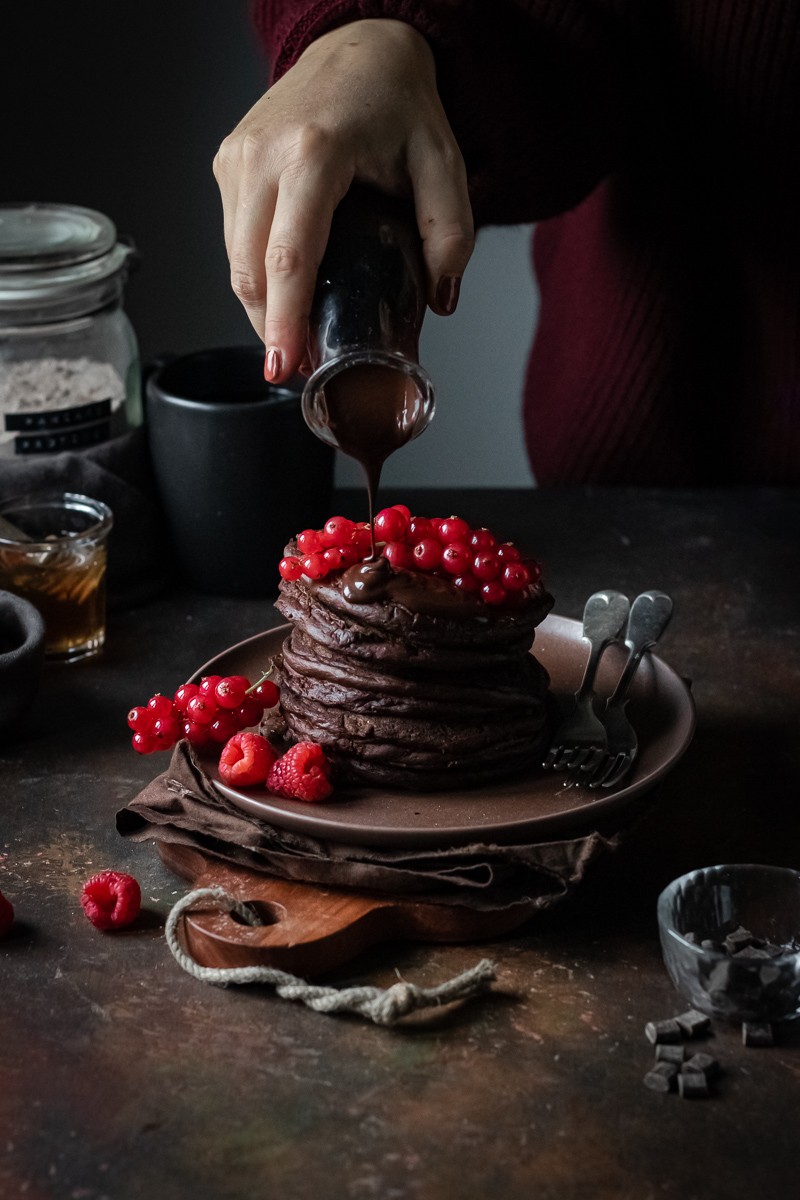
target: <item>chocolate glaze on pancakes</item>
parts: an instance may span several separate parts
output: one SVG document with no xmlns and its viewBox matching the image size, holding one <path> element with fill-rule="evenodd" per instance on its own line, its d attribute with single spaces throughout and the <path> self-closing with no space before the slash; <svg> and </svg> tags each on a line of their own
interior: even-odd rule
<svg viewBox="0 0 800 1200">
<path fill-rule="evenodd" d="M 530 652 L 535 629 L 552 607 L 552 597 L 539 585 L 530 601 L 514 609 L 494 608 L 454 588 L 447 580 L 416 571 L 397 570 L 381 557 L 317 580 L 282 581 L 277 606 L 293 625 L 276 663 L 283 715 L 292 739 L 320 742 L 334 766 L 338 780 L 423 791 L 474 786 L 515 773 L 540 761 L 546 730 L 548 675 Z"/>
</svg>

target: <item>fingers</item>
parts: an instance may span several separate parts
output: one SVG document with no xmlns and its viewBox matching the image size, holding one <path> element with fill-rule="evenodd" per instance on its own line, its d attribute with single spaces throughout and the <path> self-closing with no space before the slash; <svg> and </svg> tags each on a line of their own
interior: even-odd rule
<svg viewBox="0 0 800 1200">
<path fill-rule="evenodd" d="M 408 162 L 413 188 L 418 224 L 423 241 L 423 252 L 428 275 L 428 302 L 433 311 L 441 315 L 450 315 L 457 306 L 461 280 L 474 248 L 474 226 L 467 185 L 466 171 L 463 160 L 454 141 L 447 140 L 444 146 L 431 146 L 427 139 L 410 147 Z"/>
<path fill-rule="evenodd" d="M 230 265 L 231 288 L 242 304 L 255 331 L 263 338 L 266 309 L 266 282 L 265 253 L 276 202 L 277 186 L 269 182 L 269 176 L 254 137 L 235 140 L 232 136 L 223 143 L 214 161 L 214 172 L 222 198 L 224 222 L 224 238 Z"/>
<path fill-rule="evenodd" d="M 267 302 L 263 333 L 266 351 L 265 376 L 271 382 L 279 382 L 298 371 L 306 353 L 308 337 L 308 320 L 317 280 L 318 271 L 327 243 L 334 210 L 348 188 L 350 180 L 339 179 L 322 165 L 311 167 L 311 158 L 304 172 L 282 176 L 270 229 L 265 261 Z"/>
</svg>

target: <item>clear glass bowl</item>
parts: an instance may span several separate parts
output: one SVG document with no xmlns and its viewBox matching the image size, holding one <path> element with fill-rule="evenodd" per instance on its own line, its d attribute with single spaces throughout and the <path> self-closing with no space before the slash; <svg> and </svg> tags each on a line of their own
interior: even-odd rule
<svg viewBox="0 0 800 1200">
<path fill-rule="evenodd" d="M 752 864 L 719 865 L 693 871 L 673 881 L 660 895 L 657 906 L 658 925 L 664 961 L 673 984 L 694 1008 L 713 1017 L 729 1021 L 774 1022 L 800 1016 L 800 872 L 785 868 Z M 736 930 L 745 930 L 753 936 L 754 945 L 737 950 Z"/>
</svg>

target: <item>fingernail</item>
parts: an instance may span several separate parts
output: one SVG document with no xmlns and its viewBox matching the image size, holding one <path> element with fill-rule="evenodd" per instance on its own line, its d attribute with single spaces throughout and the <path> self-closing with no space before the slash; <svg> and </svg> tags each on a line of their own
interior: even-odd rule
<svg viewBox="0 0 800 1200">
<path fill-rule="evenodd" d="M 281 352 L 275 348 L 271 348 L 266 353 L 264 374 L 266 381 L 272 381 L 280 374 L 282 366 L 282 359 Z"/>
<path fill-rule="evenodd" d="M 437 309 L 444 314 L 452 314 L 457 307 L 460 289 L 460 277 L 450 275 L 441 277 L 438 283 L 435 296 Z"/>
</svg>

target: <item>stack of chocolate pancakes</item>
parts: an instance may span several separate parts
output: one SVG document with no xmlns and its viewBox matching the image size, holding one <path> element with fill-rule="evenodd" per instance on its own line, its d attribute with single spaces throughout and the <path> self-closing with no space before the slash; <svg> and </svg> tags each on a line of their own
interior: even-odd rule
<svg viewBox="0 0 800 1200">
<path fill-rule="evenodd" d="M 281 581 L 277 608 L 292 624 L 276 662 L 282 714 L 290 738 L 321 743 L 333 765 L 337 781 L 424 791 L 478 786 L 511 775 L 539 762 L 546 739 L 548 674 L 531 652 L 535 629 L 552 607 L 553 599 L 538 583 L 524 603 L 512 608 L 494 607 L 457 589 L 447 580 L 419 571 L 399 570 L 380 557 L 319 580 Z"/>
</svg>

